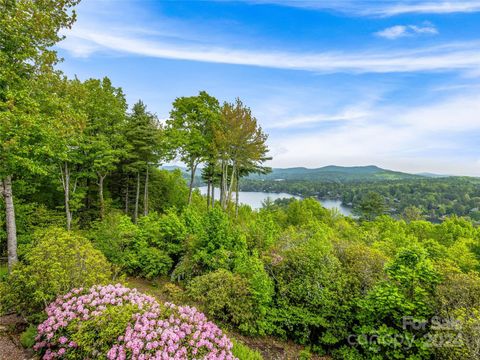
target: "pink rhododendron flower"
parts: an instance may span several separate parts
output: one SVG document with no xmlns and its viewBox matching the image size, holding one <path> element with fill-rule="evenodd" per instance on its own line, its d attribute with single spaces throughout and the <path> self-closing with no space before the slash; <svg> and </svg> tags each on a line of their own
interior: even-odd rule
<svg viewBox="0 0 480 360">
<path fill-rule="evenodd" d="M 190 359 L 225 360 L 234 360 L 231 350 L 232 343 L 215 324 L 207 320 L 204 314 L 199 312 L 194 307 L 180 307 L 171 303 L 159 304 L 154 298 L 141 293 L 136 290 L 118 284 L 105 286 L 94 286 L 88 290 L 74 289 L 48 306 L 46 310 L 48 317 L 43 323 L 38 326 L 38 334 L 34 350 L 39 352 L 45 360 L 62 358 L 66 357 L 71 358 L 81 358 L 84 351 L 71 338 L 77 325 L 102 315 L 107 308 L 118 306 L 132 305 L 139 309 L 133 315 L 125 330 L 124 334 L 112 341 L 112 347 L 103 354 L 101 349 L 94 349 L 95 357 L 102 355 L 111 360 L 127 360 L 173 359 L 184 360 Z M 75 320 L 74 326 L 68 327 Z"/>
</svg>

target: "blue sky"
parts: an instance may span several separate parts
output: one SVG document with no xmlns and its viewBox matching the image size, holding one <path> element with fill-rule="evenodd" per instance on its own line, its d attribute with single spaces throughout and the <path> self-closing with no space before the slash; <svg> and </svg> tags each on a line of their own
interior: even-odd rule
<svg viewBox="0 0 480 360">
<path fill-rule="evenodd" d="M 82 78 L 109 76 L 115 85 L 123 88 L 131 105 L 140 98 L 162 119 L 167 118 L 172 101 L 178 96 L 191 96 L 204 89 L 222 101 L 232 101 L 238 96 L 249 106 L 267 133 L 274 167 L 342 165 L 374 165 L 409 172 L 431 172 L 480 176 L 480 1 L 401 1 L 337 0 L 299 1 L 261 0 L 225 1 L 83 0 L 77 9 L 78 21 L 59 45 L 59 52 L 65 60 L 59 66 L 70 76 Z"/>
</svg>

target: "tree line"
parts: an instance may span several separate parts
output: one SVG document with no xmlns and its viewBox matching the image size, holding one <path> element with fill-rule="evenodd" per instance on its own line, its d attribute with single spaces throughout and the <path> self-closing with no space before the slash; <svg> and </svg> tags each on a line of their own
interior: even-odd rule
<svg viewBox="0 0 480 360">
<path fill-rule="evenodd" d="M 412 214 L 415 220 L 424 219 L 434 222 L 439 222 L 452 215 L 468 217 L 476 222 L 480 221 L 480 182 L 477 178 L 463 177 L 436 178 L 369 181 L 343 182 L 312 181 L 308 180 L 263 181 L 248 179 L 243 179 L 239 185 L 243 191 L 285 192 L 306 197 L 312 196 L 321 199 L 339 199 L 346 206 L 361 210 L 364 204 L 373 199 L 379 205 L 375 214 L 389 214 L 398 218 L 412 219 Z"/>
</svg>

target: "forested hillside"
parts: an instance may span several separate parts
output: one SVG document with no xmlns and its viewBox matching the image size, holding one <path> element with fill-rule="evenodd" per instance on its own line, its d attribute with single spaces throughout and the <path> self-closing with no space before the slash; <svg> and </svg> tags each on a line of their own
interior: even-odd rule
<svg viewBox="0 0 480 360">
<path fill-rule="evenodd" d="M 325 209 L 315 198 L 270 202 L 257 212 L 237 201 L 241 180 L 252 174 L 268 174 L 268 138 L 250 108 L 239 99 L 221 101 L 204 91 L 175 98 L 168 119 L 162 123 L 141 99 L 129 107 L 123 90 L 107 78 L 82 80 L 65 76 L 55 67 L 59 59 L 52 48 L 61 38 L 59 31 L 74 25 L 76 0 L 38 0 L 0 1 L 0 238 L 2 262 L 0 276 L 0 319 L 15 317 L 17 326 L 2 326 L 0 337 L 15 338 L 42 359 L 293 359 L 480 359 L 480 229 L 471 221 L 477 186 L 472 180 L 428 179 L 404 179 L 393 182 L 342 184 L 307 182 L 245 182 L 244 186 L 293 186 L 288 191 L 317 196 L 341 196 L 346 203 L 359 201 L 357 219 Z M 464 190 L 463 210 L 446 207 L 438 224 L 423 220 L 423 206 L 436 214 L 447 199 L 454 204 Z M 190 176 L 186 182 L 181 171 L 160 170 L 161 165 L 176 158 L 186 164 Z M 368 167 L 354 172 L 388 178 L 403 175 Z M 387 215 L 390 198 L 404 212 L 403 220 Z M 195 176 L 201 176 L 209 189 L 204 197 L 194 188 Z M 272 353 L 266 350 L 273 340 L 293 351 Z M 348 169 L 328 168 L 327 173 L 344 174 Z M 141 292 L 131 284 L 142 284 Z M 217 199 L 214 189 L 221 190 Z"/>
<path fill-rule="evenodd" d="M 316 169 L 301 168 L 275 168 L 269 173 L 264 175 L 260 174 L 249 175 L 248 179 L 257 180 L 274 180 L 278 181 L 287 180 L 327 182 L 347 182 L 370 181 L 392 180 L 415 179 L 423 178 L 422 176 L 382 169 L 376 166 L 359 166 L 345 167 L 332 165 Z"/>
<path fill-rule="evenodd" d="M 476 221 L 480 221 L 480 180 L 476 178 L 462 177 L 426 178 L 418 178 L 380 181 L 370 179 L 363 181 L 341 181 L 337 182 L 317 180 L 303 180 L 267 181 L 243 179 L 239 188 L 246 191 L 284 192 L 307 197 L 315 197 L 321 199 L 341 199 L 344 205 L 352 207 L 361 213 L 362 204 L 368 203 L 372 197 L 372 193 L 379 195 L 378 203 L 376 206 L 379 214 L 389 214 L 397 218 L 414 219 L 418 220 L 423 219 L 435 222 L 443 220 L 448 216 L 464 216 Z"/>
</svg>

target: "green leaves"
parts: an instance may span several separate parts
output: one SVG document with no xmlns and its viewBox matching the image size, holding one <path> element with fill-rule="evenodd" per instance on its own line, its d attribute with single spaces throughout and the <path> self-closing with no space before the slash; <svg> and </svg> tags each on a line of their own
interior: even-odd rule
<svg viewBox="0 0 480 360">
<path fill-rule="evenodd" d="M 59 294 L 63 294 L 75 287 L 88 287 L 95 284 L 109 282 L 111 274 L 110 266 L 101 252 L 94 249 L 91 243 L 80 235 L 57 228 L 51 227 L 36 235 L 35 244 L 25 255 L 25 263 L 19 264 L 10 275 L 5 289 L 6 293 L 3 299 L 9 308 L 25 316 L 31 316 L 40 311 Z"/>
</svg>

